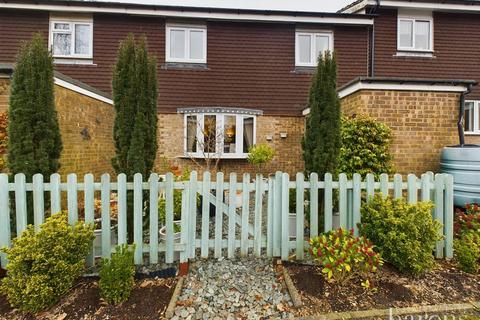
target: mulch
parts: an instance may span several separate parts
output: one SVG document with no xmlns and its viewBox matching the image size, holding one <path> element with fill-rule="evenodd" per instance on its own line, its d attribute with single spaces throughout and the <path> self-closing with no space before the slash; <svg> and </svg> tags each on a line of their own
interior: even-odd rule
<svg viewBox="0 0 480 320">
<path fill-rule="evenodd" d="M 400 274 L 394 267 L 385 264 L 370 281 L 375 289 L 369 290 L 362 287 L 360 279 L 356 279 L 342 286 L 326 281 L 316 266 L 291 263 L 285 264 L 291 277 L 305 305 L 297 310 L 297 316 L 320 314 L 332 312 L 356 311 L 372 309 L 381 309 L 452 303 L 459 303 L 473 301 L 480 301 L 480 275 L 470 275 L 456 269 L 454 265 L 448 262 L 439 262 L 436 269 L 418 278 L 414 278 Z"/>
<path fill-rule="evenodd" d="M 90 320 L 104 319 L 127 320 L 139 319 L 146 320 L 154 319 L 157 320 L 162 317 L 170 301 L 177 280 L 173 278 L 161 279 L 146 279 L 137 281 L 129 299 L 124 303 L 117 305 L 110 305 L 101 299 L 97 281 L 93 279 L 83 279 L 78 282 L 71 291 L 49 310 L 35 315 L 25 314 L 11 308 L 5 296 L 0 295 L 0 319 L 17 320 L 45 320 L 49 319 L 66 320 L 72 319 L 73 320 L 81 319 Z"/>
</svg>

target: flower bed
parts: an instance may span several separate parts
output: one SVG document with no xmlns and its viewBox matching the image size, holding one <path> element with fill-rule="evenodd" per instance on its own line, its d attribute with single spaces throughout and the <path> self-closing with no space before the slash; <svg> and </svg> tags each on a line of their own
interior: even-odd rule
<svg viewBox="0 0 480 320">
<path fill-rule="evenodd" d="M 25 314 L 11 308 L 4 295 L 0 295 L 0 319 L 8 319 L 10 320 L 23 319 L 115 319 L 119 320 L 126 319 L 158 319 L 162 317 L 166 309 L 169 302 L 175 286 L 176 279 L 172 278 L 166 279 L 146 279 L 137 281 L 129 299 L 124 303 L 117 305 L 110 305 L 105 303 L 100 297 L 100 293 L 98 285 L 98 281 L 91 279 L 81 279 L 67 295 L 62 298 L 60 302 L 48 310 L 34 316 Z"/>
</svg>

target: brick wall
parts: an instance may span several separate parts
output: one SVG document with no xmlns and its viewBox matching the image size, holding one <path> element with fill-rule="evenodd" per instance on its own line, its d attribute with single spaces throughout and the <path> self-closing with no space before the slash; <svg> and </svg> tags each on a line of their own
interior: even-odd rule
<svg viewBox="0 0 480 320">
<path fill-rule="evenodd" d="M 420 174 L 430 170 L 436 172 L 439 168 L 440 152 L 443 147 L 450 145 L 458 144 L 458 137 L 456 124 L 458 115 L 459 99 L 459 93 L 422 92 L 384 91 L 360 91 L 342 99 L 342 110 L 346 115 L 361 114 L 367 114 L 378 120 L 387 124 L 393 130 L 393 142 L 391 150 L 396 171 L 403 174 L 410 173 Z"/>
<path fill-rule="evenodd" d="M 271 164 L 265 167 L 263 171 L 264 174 L 272 173 L 278 170 L 285 171 L 292 175 L 303 170 L 304 166 L 302 158 L 301 144 L 301 140 L 304 130 L 304 117 L 284 117 L 258 116 L 257 120 L 256 143 L 269 143 L 276 151 L 276 155 Z M 158 141 L 159 145 L 156 162 L 156 166 L 155 170 L 160 173 L 164 173 L 166 169 L 165 163 L 178 165 L 183 168 L 187 167 L 201 172 L 202 168 L 196 166 L 192 160 L 184 157 L 184 116 L 179 114 L 159 114 L 158 131 Z M 235 172 L 239 174 L 256 172 L 254 168 L 250 165 L 246 159 L 237 160 L 229 159 L 221 159 L 219 166 L 219 170 L 224 172 L 227 176 L 230 172 Z M 280 133 L 287 133 L 287 138 L 280 138 Z M 267 141 L 266 136 L 272 136 L 272 141 Z"/>
<path fill-rule="evenodd" d="M 83 175 L 87 173 L 92 173 L 98 178 L 103 173 L 113 173 L 110 161 L 114 154 L 114 149 L 112 136 L 114 113 L 113 106 L 56 85 L 55 88 L 55 101 L 63 144 L 63 149 L 60 161 L 61 165 L 60 172 L 64 179 L 66 174 L 74 172 L 78 175 L 79 181 L 83 180 Z M 0 78 L 0 112 L 8 110 L 9 88 L 9 79 L 4 79 Z M 88 137 L 83 137 L 82 132 L 85 128 L 88 133 Z"/>
</svg>

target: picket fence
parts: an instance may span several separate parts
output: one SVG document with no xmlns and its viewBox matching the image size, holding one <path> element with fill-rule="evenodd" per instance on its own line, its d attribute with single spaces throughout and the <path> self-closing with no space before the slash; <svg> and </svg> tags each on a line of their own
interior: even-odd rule
<svg viewBox="0 0 480 320">
<path fill-rule="evenodd" d="M 405 197 L 409 203 L 431 200 L 436 205 L 431 215 L 443 225 L 441 232 L 443 239 L 436 244 L 435 254 L 437 258 L 453 258 L 453 176 L 444 174 L 425 173 L 419 178 L 411 173 L 404 182 L 402 175 L 396 174 L 390 182 L 388 174 L 382 174 L 377 182 L 370 173 L 363 182 L 358 173 L 349 181 L 345 174 L 340 174 L 337 182 L 332 180 L 332 174 L 326 174 L 322 182 L 314 172 L 307 181 L 302 173 L 298 173 L 293 182 L 287 173 L 278 172 L 265 179 L 260 175 L 253 177 L 246 173 L 239 182 L 235 173 L 231 173 L 227 182 L 222 172 L 217 173 L 214 182 L 209 172 L 204 173 L 201 182 L 197 178 L 197 173 L 193 170 L 188 181 L 176 181 L 171 172 L 162 177 L 155 173 L 145 182 L 140 174 L 134 175 L 133 182 L 127 182 L 126 175 L 120 174 L 114 182 L 107 173 L 101 176 L 100 182 L 95 182 L 93 174 L 84 175 L 83 182 L 78 182 L 76 174 L 68 174 L 66 182 L 61 182 L 60 174 L 53 174 L 47 183 L 41 174 L 34 175 L 31 183 L 27 183 L 24 173 L 15 175 L 13 182 L 9 182 L 7 174 L 0 174 L 0 246 L 10 246 L 14 235 L 20 235 L 27 226 L 27 193 L 33 193 L 34 226 L 37 230 L 44 221 L 47 212 L 59 212 L 66 202 L 69 223 L 76 223 L 78 219 L 78 202 L 83 199 L 85 221 L 91 224 L 94 220 L 94 198 L 101 198 L 101 257 L 109 257 L 117 244 L 127 243 L 127 191 L 133 191 L 135 260 L 136 265 L 162 262 L 171 263 L 178 259 L 183 262 L 189 259 L 227 256 L 232 259 L 235 255 L 276 256 L 287 259 L 293 254 L 299 259 L 303 259 L 308 245 L 308 239 L 336 227 L 351 228 L 358 234 L 357 225 L 361 220 L 360 209 L 363 202 L 367 201 L 377 192 L 397 198 Z M 174 190 L 182 190 L 181 228 L 180 235 L 174 233 Z M 166 198 L 166 240 L 159 239 L 158 201 L 160 195 Z M 118 214 L 115 223 L 111 222 L 110 211 L 111 192 L 117 194 Z M 319 203 L 324 204 L 324 230 L 319 230 Z M 295 189 L 296 210 L 289 212 L 290 189 Z M 87 261 L 91 265 L 95 264 L 95 254 L 93 251 Z M 11 219 L 15 220 L 16 230 L 10 230 Z M 6 265 L 6 256 L 1 254 L 1 265 Z M 323 198 L 323 202 L 318 202 L 320 194 Z M 198 198 L 203 198 L 200 208 Z M 211 217 L 212 205 L 215 211 Z M 337 198 L 338 206 L 333 206 Z M 338 207 L 338 212 L 334 212 L 334 207 Z M 13 203 L 15 210 L 10 210 Z"/>
</svg>

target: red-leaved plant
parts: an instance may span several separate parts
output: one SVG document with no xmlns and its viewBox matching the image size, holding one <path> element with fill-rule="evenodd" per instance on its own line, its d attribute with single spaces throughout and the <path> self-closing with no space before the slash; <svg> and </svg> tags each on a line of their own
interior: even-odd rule
<svg viewBox="0 0 480 320">
<path fill-rule="evenodd" d="M 342 284 L 350 280 L 355 277 L 368 278 L 370 274 L 377 271 L 378 267 L 383 264 L 380 254 L 374 251 L 372 243 L 367 239 L 363 237 L 355 237 L 352 229 L 349 231 L 341 228 L 321 235 L 317 237 L 310 239 L 310 246 L 309 251 L 314 261 L 321 267 L 322 273 L 328 281 L 334 281 Z"/>
<path fill-rule="evenodd" d="M 465 212 L 461 211 L 462 210 L 457 210 L 455 215 L 454 230 L 456 235 L 459 236 L 467 232 L 474 231 L 480 232 L 480 208 L 478 204 L 466 204 L 466 208 Z"/>
</svg>

